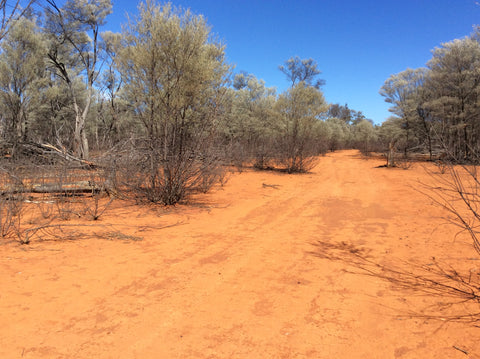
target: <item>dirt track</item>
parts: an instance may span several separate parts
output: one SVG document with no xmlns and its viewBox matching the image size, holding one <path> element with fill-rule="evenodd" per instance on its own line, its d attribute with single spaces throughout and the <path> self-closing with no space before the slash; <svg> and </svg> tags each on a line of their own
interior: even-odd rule
<svg viewBox="0 0 480 359">
<path fill-rule="evenodd" d="M 198 198 L 194 204 L 170 209 L 129 206 L 119 202 L 100 222 L 114 224 L 113 230 L 144 239 L 140 241 L 122 239 L 120 235 L 112 240 L 92 238 L 75 241 L 37 242 L 28 246 L 0 245 L 0 358 L 383 358 L 480 358 L 480 329 L 469 325 L 425 318 L 410 313 L 439 313 L 436 303 L 446 301 L 443 297 L 421 296 L 407 288 L 397 288 L 381 278 L 352 273 L 357 271 L 346 256 L 343 261 L 326 258 L 333 248 L 344 247 L 386 266 L 406 261 L 428 265 L 432 257 L 449 264 L 462 263 L 467 270 L 480 265 L 466 237 L 453 238 L 458 230 L 445 224 L 444 213 L 412 188 L 419 181 L 431 181 L 419 164 L 409 170 L 375 168 L 383 162 L 377 159 L 364 160 L 353 150 L 326 155 L 310 174 L 294 175 L 272 172 L 247 171 L 232 176 L 225 186 Z"/>
</svg>

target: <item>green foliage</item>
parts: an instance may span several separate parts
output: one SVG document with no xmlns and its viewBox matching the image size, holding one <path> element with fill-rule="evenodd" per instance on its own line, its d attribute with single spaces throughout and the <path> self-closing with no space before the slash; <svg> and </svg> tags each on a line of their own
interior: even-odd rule
<svg viewBox="0 0 480 359">
<path fill-rule="evenodd" d="M 32 141 L 39 143 L 53 143 L 69 151 L 72 150 L 71 144 L 72 134 L 74 130 L 75 114 L 71 105 L 71 99 L 67 85 L 62 81 L 58 79 L 49 79 L 38 94 L 38 103 L 34 110 L 36 121 L 32 121 L 30 128 L 30 137 Z M 76 83 L 78 93 L 83 90 L 82 83 Z"/>
<path fill-rule="evenodd" d="M 34 21 L 26 18 L 21 18 L 15 22 L 2 43 L 2 51 L 0 55 L 0 106 L 3 114 L 2 129 L 3 138 L 12 145 L 12 154 L 16 156 L 15 147 L 19 141 L 24 141 L 31 137 L 29 130 L 31 123 L 35 121 L 34 108 L 39 102 L 39 91 L 45 84 L 45 65 L 44 61 L 45 43 Z"/>
<path fill-rule="evenodd" d="M 292 88 L 293 87 L 301 82 L 303 82 L 308 85 L 318 88 L 326 83 L 324 80 L 316 79 L 316 77 L 322 72 L 318 68 L 317 63 L 312 59 L 300 59 L 297 55 L 287 60 L 284 65 L 279 66 L 279 70 L 285 74 L 287 78 L 291 83 Z"/>
<path fill-rule="evenodd" d="M 106 16 L 112 12 L 112 5 L 110 0 L 68 0 L 62 8 L 58 8 L 54 1 L 46 0 L 54 9 L 49 9 L 47 15 L 46 29 L 49 39 L 48 59 L 52 72 L 66 83 L 70 93 L 72 105 L 75 113 L 75 122 L 73 134 L 73 150 L 76 155 L 82 158 L 89 158 L 89 148 L 86 127 L 87 118 L 91 107 L 94 93 L 94 86 L 99 75 L 99 58 L 101 48 L 100 44 L 99 31 L 100 26 L 104 25 Z M 85 94 L 78 93 L 75 83 L 80 77 L 85 85 Z"/>
<path fill-rule="evenodd" d="M 202 16 L 194 15 L 188 10 L 184 11 L 169 4 L 161 6 L 152 1 L 139 4 L 139 16 L 125 27 L 119 47 L 115 51 L 117 55 L 116 62 L 118 70 L 125 81 L 123 96 L 133 110 L 134 118 L 142 125 L 145 136 L 142 142 L 143 159 L 139 163 L 145 176 L 138 184 L 138 189 L 142 190 L 149 200 L 166 204 L 174 204 L 205 183 L 205 177 L 214 172 L 219 164 L 212 148 L 214 144 L 218 110 L 221 103 L 225 78 L 228 68 L 224 61 L 224 47 L 211 40 L 210 29 Z"/>
<path fill-rule="evenodd" d="M 472 36 L 442 44 L 432 52 L 432 59 L 427 63 L 427 67 L 414 70 L 408 69 L 387 79 L 380 92 L 392 106 L 390 110 L 400 122 L 393 130 L 392 138 L 399 138 L 398 131 L 404 132 L 400 140 L 396 141 L 398 146 L 402 145 L 405 157 L 410 150 L 419 150 L 428 151 L 431 159 L 443 153 L 452 160 L 459 162 L 478 162 L 480 150 L 479 140 L 480 134 L 480 127 L 478 120 L 480 113 L 479 101 L 480 89 L 480 46 L 477 33 Z"/>
<path fill-rule="evenodd" d="M 244 161 L 253 161 L 255 167 L 262 169 L 271 166 L 271 161 L 275 154 L 274 143 L 275 129 L 277 126 L 274 108 L 276 100 L 275 91 L 273 88 L 266 88 L 263 80 L 259 80 L 250 74 L 241 73 L 234 76 L 233 84 L 235 90 L 230 91 L 231 106 L 228 120 L 224 122 L 224 131 L 230 143 L 234 142 L 242 149 Z"/>
<path fill-rule="evenodd" d="M 204 17 L 183 9 L 149 0 L 138 5 L 138 16 L 128 18 L 121 33 L 99 32 L 113 8 L 110 0 L 67 0 L 59 7 L 54 0 L 47 0 L 41 30 L 30 20 L 22 18 L 5 39 L 0 56 L 0 106 L 2 111 L 1 134 L 15 142 L 28 141 L 52 144 L 59 148 L 57 152 L 82 163 L 92 149 L 97 161 L 115 168 L 115 174 L 123 173 L 124 177 L 115 179 L 115 183 L 134 189 L 136 195 L 154 202 L 173 204 L 185 198 L 194 191 L 206 191 L 222 177 L 222 166 L 225 162 L 239 164 L 248 163 L 262 170 L 276 166 L 291 172 L 304 172 L 311 169 L 318 154 L 359 143 L 366 149 L 373 140 L 363 114 L 343 106 L 328 106 L 320 88 L 324 81 L 317 78 L 321 73 L 314 59 L 289 58 L 280 68 L 292 86 L 280 95 L 255 76 L 244 72 L 238 73 L 229 82 L 230 66 L 225 62 L 225 47 L 216 41 Z M 23 143 L 27 151 L 37 147 Z"/>
<path fill-rule="evenodd" d="M 402 146 L 405 158 L 407 156 L 408 150 L 416 145 L 420 142 L 424 142 L 428 137 L 430 133 L 421 134 L 419 130 L 428 126 L 424 118 L 421 117 L 418 109 L 420 108 L 423 94 L 422 85 L 425 79 L 427 70 L 424 68 L 414 70 L 409 69 L 394 75 L 390 76 L 380 90 L 380 94 L 385 97 L 386 102 L 392 104 L 389 111 L 393 113 L 399 124 L 399 129 L 403 130 L 403 137 Z"/>
<path fill-rule="evenodd" d="M 378 130 L 378 134 L 379 140 L 383 143 L 388 146 L 389 143 L 394 143 L 395 145 L 399 142 L 405 141 L 405 133 L 403 129 L 403 125 L 402 120 L 396 117 L 390 117 L 382 123 Z"/>
<path fill-rule="evenodd" d="M 373 144 L 377 142 L 378 136 L 376 131 L 371 121 L 364 119 L 354 125 L 352 130 L 353 134 L 353 138 L 355 139 L 355 143 L 356 147 L 360 149 L 364 154 L 368 154 L 371 150 Z"/>
<path fill-rule="evenodd" d="M 279 96 L 276 106 L 279 116 L 279 132 L 278 137 L 280 142 L 278 150 L 281 162 L 286 168 L 288 172 L 305 172 L 312 168 L 312 158 L 319 153 L 317 140 L 315 133 L 322 115 L 328 110 L 328 106 L 321 91 L 315 87 L 306 85 L 305 82 L 300 82 Z"/>
<path fill-rule="evenodd" d="M 23 18 L 27 15 L 31 15 L 32 6 L 37 0 L 17 0 L 13 2 L 8 2 L 4 0 L 0 2 L 0 40 L 3 40 L 6 35 L 10 30 L 13 24 L 17 21 Z"/>
<path fill-rule="evenodd" d="M 341 119 L 333 117 L 334 118 L 329 118 L 325 121 L 328 131 L 328 150 L 333 151 L 344 148 L 349 144 L 351 135 L 350 130 L 348 123 Z"/>
<path fill-rule="evenodd" d="M 355 125 L 363 120 L 367 119 L 366 118 L 361 111 L 356 111 L 348 107 L 348 104 L 343 105 L 337 104 L 331 104 L 327 113 L 327 118 L 335 118 L 339 119 L 343 121 L 348 125 Z"/>
<path fill-rule="evenodd" d="M 477 160 L 480 148 L 478 140 L 480 133 L 480 127 L 477 120 L 480 115 L 479 97 L 480 93 L 480 44 L 472 38 L 463 38 L 447 43 L 434 50 L 432 59 L 427 64 L 430 71 L 426 86 L 432 91 L 431 98 L 425 105 L 433 117 L 441 123 L 444 130 L 440 134 L 441 141 L 448 150 L 452 157 L 460 161 L 465 160 Z"/>
</svg>

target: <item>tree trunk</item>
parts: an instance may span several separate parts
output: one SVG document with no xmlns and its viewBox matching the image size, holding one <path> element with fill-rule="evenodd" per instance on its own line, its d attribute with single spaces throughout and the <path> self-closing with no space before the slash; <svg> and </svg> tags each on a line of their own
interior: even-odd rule
<svg viewBox="0 0 480 359">
<path fill-rule="evenodd" d="M 72 91 L 73 103 L 75 114 L 75 125 L 73 147 L 73 151 L 76 156 L 82 159 L 88 159 L 89 155 L 89 151 L 88 140 L 86 136 L 85 128 L 86 116 L 87 116 L 91 100 L 89 94 L 87 98 L 87 102 L 83 111 L 84 112 L 80 111 L 74 91 Z"/>
<path fill-rule="evenodd" d="M 391 141 L 389 144 L 389 148 L 387 154 L 387 167 L 394 167 L 396 166 L 394 157 L 395 153 L 395 145 L 396 141 Z"/>
</svg>

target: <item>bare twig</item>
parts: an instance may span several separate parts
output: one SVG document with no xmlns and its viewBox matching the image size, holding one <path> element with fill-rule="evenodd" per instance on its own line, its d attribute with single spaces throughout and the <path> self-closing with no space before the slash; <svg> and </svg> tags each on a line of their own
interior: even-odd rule
<svg viewBox="0 0 480 359">
<path fill-rule="evenodd" d="M 281 185 L 271 184 L 262 183 L 262 186 L 265 188 L 269 187 L 270 188 L 278 189 L 280 186 Z"/>
<path fill-rule="evenodd" d="M 459 347 L 454 345 L 453 348 L 465 354 L 466 355 L 470 354 L 468 352 L 468 351 L 463 349 Z"/>
</svg>

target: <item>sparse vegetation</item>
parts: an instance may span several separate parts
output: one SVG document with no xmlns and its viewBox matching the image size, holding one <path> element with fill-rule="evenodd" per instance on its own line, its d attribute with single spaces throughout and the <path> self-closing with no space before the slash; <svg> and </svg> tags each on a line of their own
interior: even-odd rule
<svg viewBox="0 0 480 359">
<path fill-rule="evenodd" d="M 205 18 L 186 9 L 149 0 L 140 3 L 138 17 L 130 17 L 120 33 L 101 31 L 114 7 L 111 0 L 68 0 L 60 6 L 53 0 L 47 0 L 44 7 L 33 12 L 33 0 L 6 10 L 6 2 L 0 2 L 0 78 L 0 235 L 2 243 L 14 241 L 23 244 L 48 238 L 77 239 L 85 235 L 77 229 L 87 224 L 72 222 L 90 219 L 96 226 L 116 198 L 171 206 L 185 202 L 195 194 L 207 192 L 217 184 L 223 185 L 231 168 L 253 167 L 258 170 L 278 169 L 289 174 L 310 172 L 326 152 L 355 147 L 365 154 L 384 153 L 387 167 L 411 168 L 415 155 L 422 155 L 435 162 L 439 172 L 435 185 L 426 189 L 428 197 L 454 217 L 453 221 L 471 236 L 476 253 L 480 253 L 479 225 L 480 211 L 478 166 L 480 149 L 480 72 L 480 29 L 468 37 L 447 42 L 435 49 L 425 68 L 409 69 L 390 76 L 379 92 L 391 106 L 392 117 L 378 125 L 347 105 L 329 104 L 323 94 L 319 66 L 314 59 L 288 58 L 279 68 L 290 86 L 280 94 L 248 72 L 233 73 L 233 66 L 227 63 L 224 45 L 215 38 Z M 419 266 L 420 274 L 379 265 L 345 244 L 341 249 L 322 242 L 323 250 L 338 251 L 365 272 L 396 284 L 439 295 L 444 293 L 469 302 L 479 302 L 478 273 L 467 278 L 452 268 L 446 269 L 434 261 L 433 267 Z M 112 240 L 139 241 L 144 238 L 114 230 L 98 236 Z M 280 189 L 279 185 L 263 184 L 261 188 Z"/>
<path fill-rule="evenodd" d="M 383 86 L 360 62 L 381 60 L 387 67 L 399 64 L 382 57 L 394 53 L 397 61 L 415 61 L 413 56 L 402 56 L 403 49 L 391 29 L 399 23 L 410 41 L 421 34 L 411 21 L 426 21 L 435 14 L 409 7 L 382 32 L 379 11 L 372 22 L 359 9 L 372 10 L 360 2 L 347 3 L 330 23 L 329 14 L 312 2 L 287 14 L 271 8 L 293 9 L 286 3 L 251 1 L 242 17 L 240 2 L 223 13 L 199 14 L 163 0 L 140 0 L 136 13 L 126 13 L 122 24 L 111 16 L 124 12 L 114 0 L 0 0 L 0 273 L 1 358 L 207 357 L 410 358 L 476 357 L 480 351 L 480 93 L 480 27 L 469 36 L 437 45 L 424 66 L 385 76 Z M 366 116 L 374 113 L 354 86 L 361 81 L 377 86 L 392 115 L 379 124 Z M 243 72 L 246 61 L 229 57 L 237 51 L 234 33 L 216 34 L 235 15 L 238 36 L 249 41 L 243 57 L 258 64 Z M 249 37 L 257 9 L 268 9 L 254 39 Z M 223 2 L 196 2 L 197 9 L 221 9 Z M 262 40 L 283 50 L 259 53 Z M 272 84 L 263 56 L 280 80 Z M 278 38 L 266 33 L 270 27 L 280 34 Z M 375 42 L 377 52 L 370 52 L 367 44 Z M 448 6 L 435 2 L 435 11 Z M 339 41 L 344 32 L 352 41 Z M 347 21 L 360 29 L 344 27 Z M 385 38 L 374 38 L 372 29 Z M 320 31 L 308 21 L 321 24 Z"/>
</svg>

